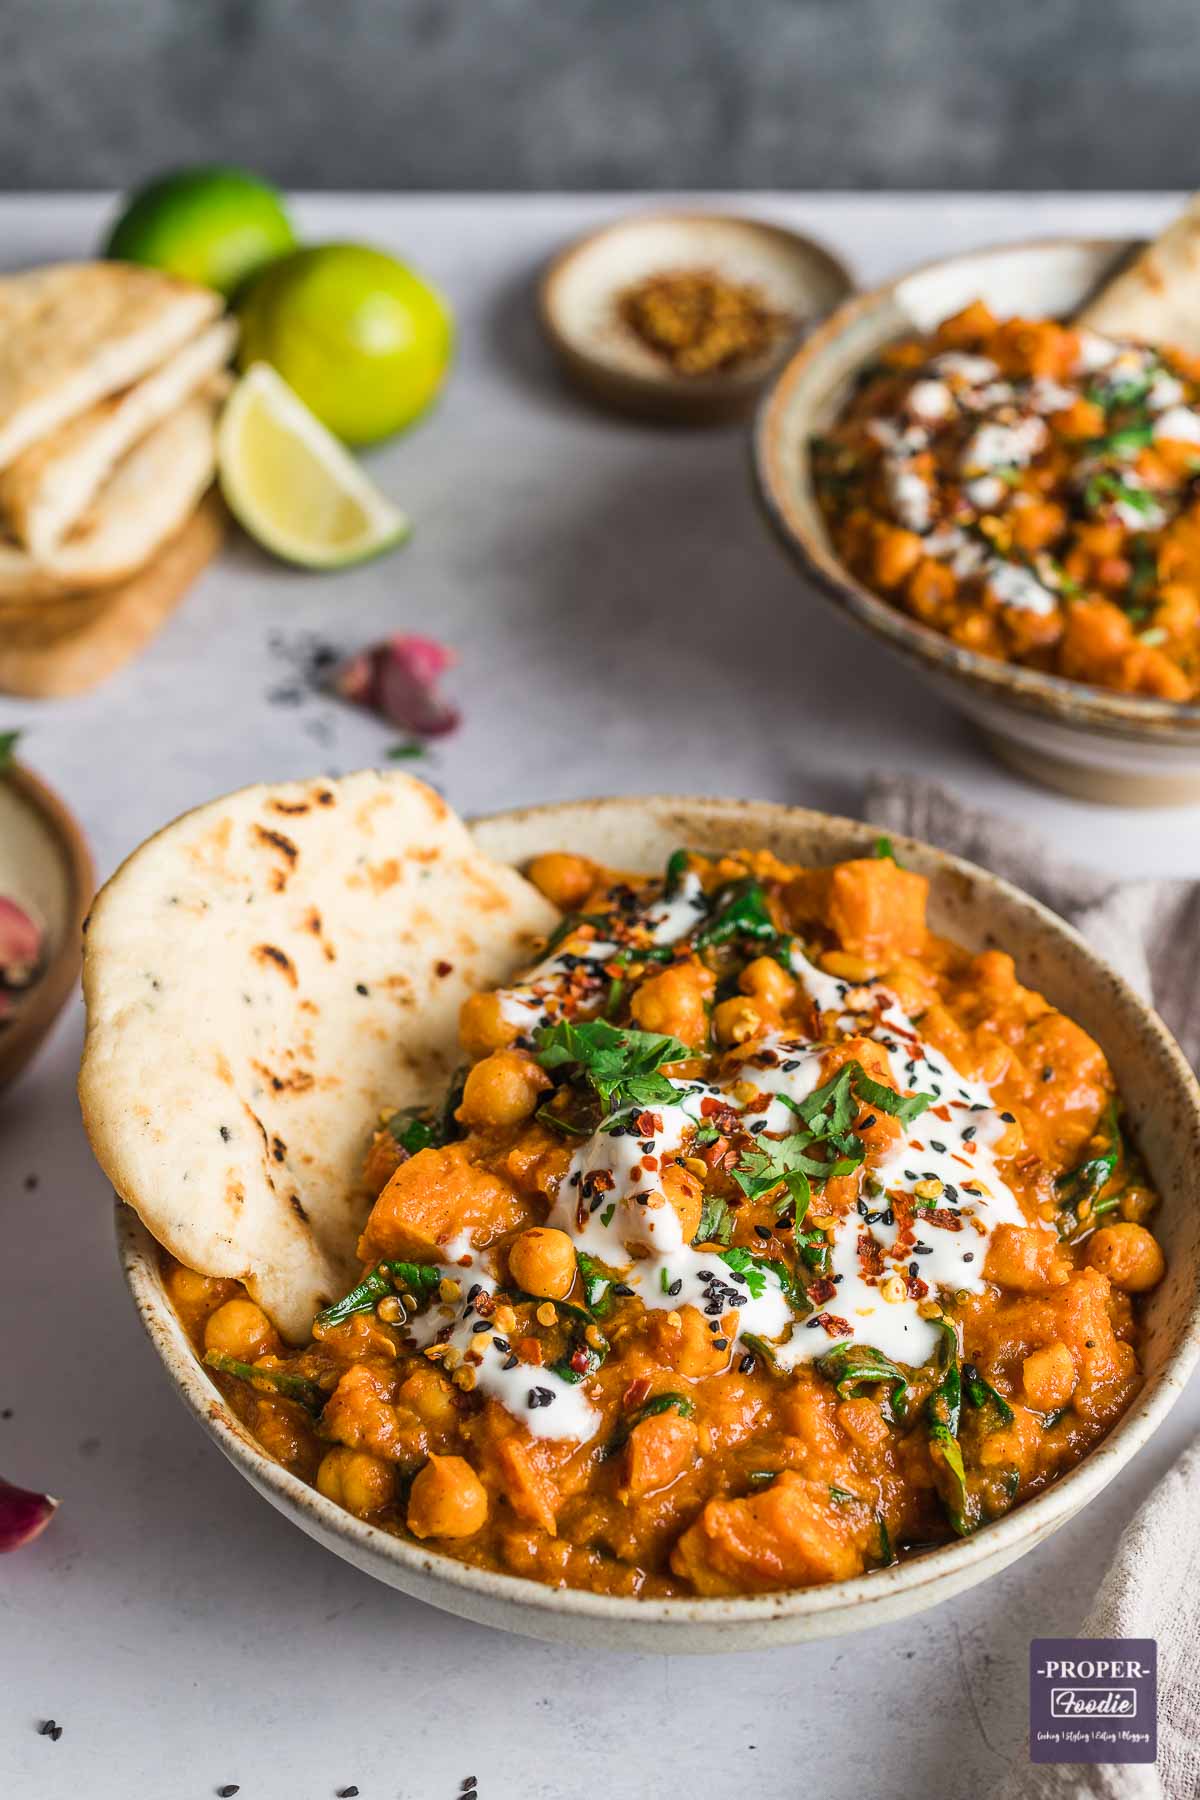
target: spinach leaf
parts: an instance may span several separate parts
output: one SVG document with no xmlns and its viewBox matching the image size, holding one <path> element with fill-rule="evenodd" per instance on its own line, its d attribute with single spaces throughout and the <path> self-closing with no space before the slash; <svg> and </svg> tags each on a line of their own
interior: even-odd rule
<svg viewBox="0 0 1200 1800">
<path fill-rule="evenodd" d="M 961 1372 L 963 1391 L 973 1407 L 980 1411 L 990 1408 L 994 1412 L 996 1425 L 1002 1428 L 1012 1423 L 1014 1416 L 1012 1408 L 1004 1397 L 980 1373 L 974 1363 L 963 1363 Z"/>
<path fill-rule="evenodd" d="M 285 1397 L 296 1401 L 315 1416 L 323 1410 L 329 1396 L 314 1380 L 283 1370 L 259 1367 L 212 1350 L 205 1352 L 204 1362 L 207 1366 L 252 1385 L 264 1383 Z"/>
<path fill-rule="evenodd" d="M 748 877 L 720 889 L 714 898 L 712 915 L 708 923 L 697 932 L 692 941 L 695 950 L 722 944 L 742 936 L 757 940 L 776 940 L 780 934 L 768 910 L 766 896 L 760 883 Z"/>
<path fill-rule="evenodd" d="M 875 859 L 888 859 L 900 866 L 891 837 L 887 835 L 880 835 L 875 839 L 873 847 L 873 855 Z"/>
<path fill-rule="evenodd" d="M 678 1392 L 664 1392 L 651 1397 L 620 1421 L 602 1453 L 602 1459 L 607 1459 L 619 1452 L 627 1442 L 633 1429 L 645 1419 L 675 1410 L 682 1418 L 691 1418 L 695 1412 L 694 1402 Z"/>
<path fill-rule="evenodd" d="M 407 1291 L 419 1299 L 436 1292 L 442 1277 L 438 1266 L 418 1264 L 405 1261 L 383 1261 L 377 1265 L 345 1296 L 317 1314 L 313 1326 L 329 1327 L 340 1323 L 353 1314 L 373 1310 L 378 1301 L 398 1291 Z"/>
<path fill-rule="evenodd" d="M 664 879 L 664 897 L 668 899 L 674 898 L 680 890 L 684 877 L 689 870 L 690 852 L 685 848 L 679 848 L 672 853 L 667 862 Z"/>
<path fill-rule="evenodd" d="M 692 1242 L 729 1244 L 735 1224 L 732 1212 L 728 1204 L 722 1197 L 706 1193 L 703 1198 L 699 1223 Z"/>
<path fill-rule="evenodd" d="M 1103 1135 L 1108 1139 L 1105 1149 L 1058 1178 L 1055 1185 L 1060 1198 L 1059 1232 L 1062 1237 L 1070 1236 L 1099 1211 L 1111 1210 L 1111 1206 L 1098 1203 L 1105 1187 L 1111 1182 L 1121 1160 L 1123 1145 L 1115 1099 L 1110 1100 L 1102 1116 L 1100 1131 L 1094 1135 Z M 1080 1209 L 1086 1204 L 1091 1209 L 1081 1220 Z"/>
<path fill-rule="evenodd" d="M 908 1378 L 904 1371 L 871 1346 L 847 1342 L 835 1346 L 816 1362 L 817 1371 L 834 1385 L 839 1397 L 852 1397 L 861 1387 L 884 1383 L 890 1386 L 890 1408 L 897 1421 L 905 1417 L 908 1401 Z"/>
</svg>

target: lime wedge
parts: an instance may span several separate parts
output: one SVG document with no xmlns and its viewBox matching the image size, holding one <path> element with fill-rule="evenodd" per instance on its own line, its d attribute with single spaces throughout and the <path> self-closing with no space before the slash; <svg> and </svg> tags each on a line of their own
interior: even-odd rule
<svg viewBox="0 0 1200 1800">
<path fill-rule="evenodd" d="M 312 569 L 336 569 L 374 557 L 402 541 L 409 533 L 409 522 L 377 489 L 343 447 L 269 365 L 257 362 L 242 376 L 225 406 L 218 433 L 218 473 L 223 496 L 239 523 L 260 545 L 284 560 Z"/>
</svg>

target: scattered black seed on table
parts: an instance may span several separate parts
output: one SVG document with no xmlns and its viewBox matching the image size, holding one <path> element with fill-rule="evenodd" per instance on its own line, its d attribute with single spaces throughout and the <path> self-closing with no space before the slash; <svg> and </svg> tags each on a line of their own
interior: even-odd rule
<svg viewBox="0 0 1200 1800">
<path fill-rule="evenodd" d="M 337 1800 L 357 1800 L 360 1791 L 357 1785 L 351 1785 L 337 1791 Z"/>
<path fill-rule="evenodd" d="M 239 1784 L 226 1784 L 215 1790 L 221 1800 L 229 1800 L 241 1790 Z"/>
<path fill-rule="evenodd" d="M 39 1184 L 39 1177 L 35 1172 L 25 1176 L 24 1185 L 25 1190 L 31 1192 L 36 1190 Z"/>
<path fill-rule="evenodd" d="M 38 1734 L 44 1736 L 52 1736 L 58 1728 L 55 1720 L 51 1718 L 43 1721 L 38 1727 Z"/>
<path fill-rule="evenodd" d="M 0 1410 L 0 1419 L 6 1420 L 11 1419 L 14 1415 L 13 1407 L 6 1407 Z"/>
</svg>

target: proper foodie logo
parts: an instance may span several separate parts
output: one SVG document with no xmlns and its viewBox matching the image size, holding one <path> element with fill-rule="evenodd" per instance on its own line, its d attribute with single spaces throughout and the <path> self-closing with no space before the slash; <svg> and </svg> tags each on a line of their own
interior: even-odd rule
<svg viewBox="0 0 1200 1800">
<path fill-rule="evenodd" d="M 1157 1644 L 1153 1639 L 1035 1639 L 1030 1646 L 1030 1758 L 1033 1763 L 1086 1764 L 1154 1763 L 1157 1752 Z"/>
</svg>

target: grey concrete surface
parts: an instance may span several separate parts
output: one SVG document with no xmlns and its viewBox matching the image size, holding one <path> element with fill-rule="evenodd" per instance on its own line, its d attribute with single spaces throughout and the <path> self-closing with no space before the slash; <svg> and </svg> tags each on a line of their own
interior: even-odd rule
<svg viewBox="0 0 1200 1800">
<path fill-rule="evenodd" d="M 1200 183 L 1195 93 L 1200 62 L 1200 10 L 1194 0 L 933 0 L 0 0 L 0 189 L 125 186 L 164 166 L 211 157 L 244 161 L 295 187 L 376 189 L 879 188 L 1139 189 Z"/>
</svg>

